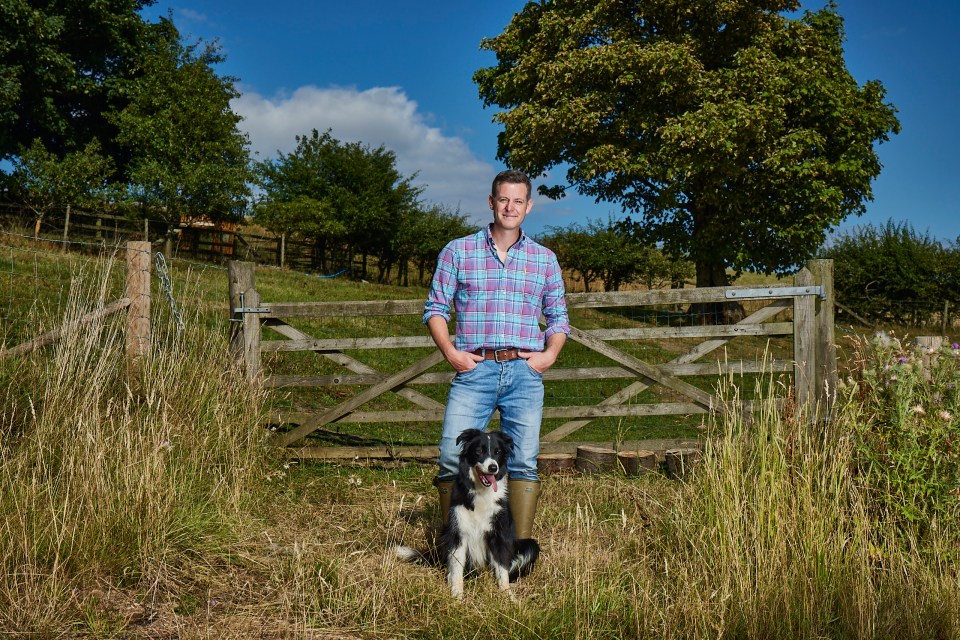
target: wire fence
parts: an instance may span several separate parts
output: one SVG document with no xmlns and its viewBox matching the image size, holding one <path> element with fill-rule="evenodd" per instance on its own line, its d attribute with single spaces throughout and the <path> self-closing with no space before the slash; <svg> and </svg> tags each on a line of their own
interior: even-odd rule
<svg viewBox="0 0 960 640">
<path fill-rule="evenodd" d="M 125 253 L 126 240 L 115 242 L 71 240 L 34 239 L 32 235 L 11 230 L 0 230 L 0 347 L 10 347 L 61 325 L 70 314 L 95 308 L 123 297 L 126 275 Z M 157 313 L 168 314 L 176 331 L 181 332 L 186 328 L 183 299 L 204 280 L 202 273 L 210 270 L 225 274 L 226 268 L 217 265 L 187 260 L 168 261 L 161 252 L 153 252 L 153 268 L 156 274 L 154 299 L 158 301 Z"/>
</svg>

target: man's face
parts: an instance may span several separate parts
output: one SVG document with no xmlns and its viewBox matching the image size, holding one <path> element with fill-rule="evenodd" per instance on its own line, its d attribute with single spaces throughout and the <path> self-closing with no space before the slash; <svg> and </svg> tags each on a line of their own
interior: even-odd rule
<svg viewBox="0 0 960 640">
<path fill-rule="evenodd" d="M 526 185 L 515 183 L 502 183 L 498 186 L 496 195 L 489 196 L 490 206 L 494 214 L 494 225 L 504 230 L 511 231 L 519 229 L 533 205 L 533 200 L 529 196 Z"/>
</svg>

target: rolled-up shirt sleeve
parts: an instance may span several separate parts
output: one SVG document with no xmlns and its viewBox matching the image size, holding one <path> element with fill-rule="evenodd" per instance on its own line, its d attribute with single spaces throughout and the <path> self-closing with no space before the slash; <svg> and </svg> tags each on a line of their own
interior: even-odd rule
<svg viewBox="0 0 960 640">
<path fill-rule="evenodd" d="M 554 255 L 548 274 L 543 297 L 543 306 L 542 311 L 546 324 L 544 335 L 545 340 L 557 333 L 570 334 L 569 318 L 565 298 L 565 287 L 561 269 Z"/>
<path fill-rule="evenodd" d="M 424 309 L 422 321 L 425 325 L 431 317 L 438 316 L 443 317 L 448 323 L 451 318 L 451 309 L 456 288 L 458 271 L 456 253 L 449 243 L 439 254 L 436 267 Z"/>
</svg>

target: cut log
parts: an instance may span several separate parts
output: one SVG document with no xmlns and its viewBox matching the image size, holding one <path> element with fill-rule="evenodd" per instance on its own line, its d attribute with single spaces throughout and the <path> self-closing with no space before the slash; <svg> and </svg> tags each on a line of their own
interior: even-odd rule
<svg viewBox="0 0 960 640">
<path fill-rule="evenodd" d="M 583 446 L 578 446 L 575 465 L 576 469 L 584 473 L 612 473 L 616 470 L 617 460 L 617 453 L 612 449 L 585 445 Z"/>
<path fill-rule="evenodd" d="M 681 479 L 693 469 L 702 457 L 702 453 L 699 449 L 691 448 L 683 448 L 667 450 L 664 455 L 666 468 L 668 477 L 675 479 Z"/>
<path fill-rule="evenodd" d="M 617 454 L 618 467 L 628 476 L 638 476 L 656 469 L 657 465 L 657 458 L 655 452 L 647 450 L 639 450 L 635 451 L 622 451 Z"/>
<path fill-rule="evenodd" d="M 575 466 L 576 456 L 568 453 L 553 453 L 551 454 L 542 454 L 538 456 L 538 471 L 544 473 L 560 473 L 571 472 L 575 470 Z"/>
</svg>

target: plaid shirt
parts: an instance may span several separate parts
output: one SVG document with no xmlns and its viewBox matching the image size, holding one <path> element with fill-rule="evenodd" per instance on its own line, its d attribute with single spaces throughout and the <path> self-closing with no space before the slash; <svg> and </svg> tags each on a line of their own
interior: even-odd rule
<svg viewBox="0 0 960 640">
<path fill-rule="evenodd" d="M 441 251 L 426 303 L 423 318 L 424 324 L 433 316 L 440 316 L 449 322 L 451 315 L 451 303 L 457 314 L 455 344 L 457 350 L 472 351 L 480 348 L 495 349 L 512 347 L 532 351 L 543 351 L 546 338 L 558 332 L 569 334 L 570 328 L 564 295 L 565 289 L 560 268 L 553 252 L 531 240 L 521 231 L 520 240 L 509 249 L 506 264 L 500 261 L 488 226 L 475 234 L 454 240 Z M 539 319 L 542 312 L 546 322 L 546 331 L 540 330 Z"/>
</svg>

